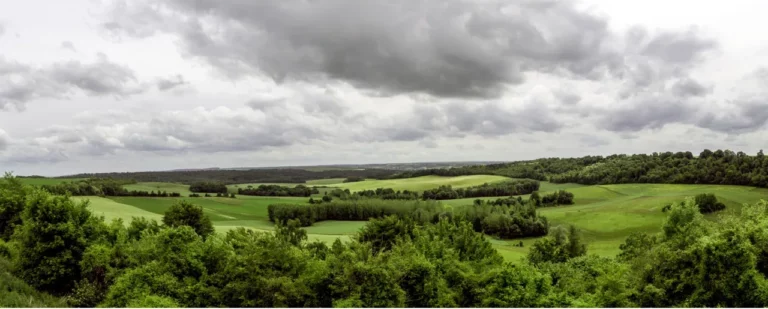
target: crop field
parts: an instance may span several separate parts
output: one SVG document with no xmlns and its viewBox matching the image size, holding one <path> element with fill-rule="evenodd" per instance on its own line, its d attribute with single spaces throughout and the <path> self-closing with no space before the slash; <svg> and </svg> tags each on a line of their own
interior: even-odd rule
<svg viewBox="0 0 768 309">
<path fill-rule="evenodd" d="M 666 215 L 660 210 L 664 205 L 682 200 L 686 197 L 702 193 L 714 193 L 727 207 L 723 213 L 738 211 L 743 203 L 752 203 L 768 198 L 768 190 L 749 187 L 720 185 L 633 184 L 587 186 L 575 184 L 557 184 L 541 181 L 541 192 L 545 193 L 563 189 L 575 194 L 575 205 L 539 208 L 539 214 L 548 218 L 552 226 L 571 224 L 582 230 L 590 253 L 606 256 L 613 256 L 619 252 L 619 246 L 627 236 L 634 232 L 658 233 Z M 267 206 L 276 203 L 306 203 L 308 199 L 303 197 L 263 197 L 238 195 L 236 199 L 211 197 L 191 198 L 114 197 L 110 198 L 87 197 L 91 200 L 91 208 L 108 219 L 120 217 L 129 222 L 132 216 L 144 216 L 159 220 L 164 212 L 178 199 L 185 199 L 203 207 L 205 212 L 209 215 L 218 231 L 222 232 L 239 227 L 243 227 L 270 232 L 275 226 L 268 221 Z M 414 190 L 419 191 L 449 184 L 455 187 L 463 187 L 507 180 L 501 176 L 470 176 L 450 177 L 427 176 L 406 179 L 386 180 L 369 180 L 344 184 L 342 179 L 326 179 L 315 183 L 333 187 L 348 188 L 352 191 L 381 188 L 394 188 L 398 190 Z M 306 228 L 310 239 L 331 242 L 339 237 L 346 239 L 359 230 L 366 222 L 360 221 L 323 221 Z M 525 256 L 536 238 L 512 240 L 498 240 L 488 237 L 505 258 L 514 262 Z M 137 190 L 177 192 L 184 194 L 189 193 L 186 185 L 163 183 L 138 183 L 125 188 Z M 475 198 L 441 201 L 453 207 L 469 207 Z M 707 218 L 715 221 L 721 214 L 709 214 Z M 481 199 L 493 200 L 497 197 L 489 197 Z M 523 247 L 514 246 L 522 241 Z"/>
<path fill-rule="evenodd" d="M 485 183 L 495 183 L 511 179 L 503 176 L 487 175 L 472 175 L 470 176 L 444 177 L 438 176 L 426 176 L 402 179 L 378 180 L 367 180 L 358 182 L 327 184 L 324 185 L 345 189 L 349 189 L 351 192 L 366 190 L 374 190 L 378 188 L 390 188 L 398 190 L 422 191 L 435 188 L 444 185 L 450 185 L 456 188 L 467 187 L 481 185 Z"/>
</svg>

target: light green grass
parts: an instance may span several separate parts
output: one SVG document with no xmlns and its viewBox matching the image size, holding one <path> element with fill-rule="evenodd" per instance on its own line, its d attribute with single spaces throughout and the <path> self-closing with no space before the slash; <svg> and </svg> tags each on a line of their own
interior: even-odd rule
<svg viewBox="0 0 768 309">
<path fill-rule="evenodd" d="M 511 179 L 503 176 L 487 175 L 473 175 L 469 176 L 446 177 L 436 176 L 426 176 L 402 179 L 378 180 L 368 180 L 357 182 L 332 184 L 332 186 L 344 189 L 348 189 L 352 192 L 366 190 L 374 190 L 378 188 L 391 188 L 395 190 L 399 190 L 422 191 L 437 188 L 443 185 L 450 185 L 456 188 L 467 187 L 481 185 L 485 183 L 493 183 L 505 181 Z"/>
<path fill-rule="evenodd" d="M 310 180 L 306 182 L 306 185 L 311 186 L 319 186 L 336 184 L 343 183 L 343 181 L 347 178 L 327 178 L 329 179 L 324 179 Z"/>
<path fill-rule="evenodd" d="M 575 205 L 539 208 L 540 215 L 547 217 L 552 226 L 572 224 L 582 231 L 590 253 L 605 256 L 615 256 L 619 251 L 619 245 L 633 232 L 658 233 L 666 216 L 660 209 L 667 204 L 682 201 L 685 197 L 694 196 L 701 193 L 713 193 L 728 207 L 723 212 L 704 216 L 710 220 L 716 220 L 721 214 L 738 211 L 743 203 L 752 203 L 768 198 L 768 189 L 736 186 L 696 185 L 633 184 L 588 186 L 542 182 L 540 191 L 544 193 L 565 189 L 575 194 Z M 268 231 L 273 230 L 274 226 L 267 218 L 267 205 L 284 202 L 295 203 L 306 203 L 308 198 L 238 196 L 238 199 L 220 198 L 183 198 L 203 207 L 220 232 L 239 227 Z M 477 176 L 445 177 L 427 176 L 408 179 L 386 180 L 369 180 L 361 182 L 333 184 L 353 191 L 383 187 L 401 190 L 423 190 L 449 184 L 458 188 L 509 179 L 496 176 Z M 107 216 L 127 218 L 139 214 L 158 218 L 177 198 L 116 197 L 109 199 L 92 198 L 92 208 L 101 207 L 100 211 Z M 334 221 L 325 221 L 306 228 L 311 240 L 333 241 L 339 237 L 346 239 L 360 229 L 366 222 Z M 523 247 L 513 246 L 522 240 L 492 240 L 493 245 L 507 260 L 515 262 L 524 257 L 537 238 L 522 239 Z M 471 205 L 474 199 L 447 200 L 442 203 L 456 207 Z"/>
<path fill-rule="evenodd" d="M 148 219 L 156 219 L 158 222 L 162 220 L 162 215 L 144 210 L 133 206 L 116 202 L 110 199 L 92 196 L 87 197 L 73 197 L 73 199 L 78 201 L 89 200 L 89 208 L 95 215 L 104 216 L 106 222 L 110 222 L 114 219 L 118 218 L 122 219 L 126 223 L 130 223 L 133 217 L 144 217 Z"/>
<path fill-rule="evenodd" d="M 77 181 L 87 179 L 85 178 L 17 178 L 23 183 L 29 185 L 37 186 L 48 185 L 54 185 L 62 183 L 67 182 Z"/>
<path fill-rule="evenodd" d="M 238 202 L 221 198 L 196 198 L 187 200 L 202 206 L 211 219 L 217 232 L 222 233 L 241 227 L 261 231 L 270 232 L 274 230 L 274 224 L 267 220 L 266 206 L 276 202 L 286 202 L 286 198 L 258 198 L 246 199 Z M 161 222 L 163 213 L 177 199 L 171 198 L 155 198 L 133 197 L 107 198 L 90 196 L 86 197 L 73 197 L 76 201 L 89 200 L 89 209 L 96 215 L 104 216 L 107 223 L 116 218 L 122 219 L 126 224 L 131 222 L 133 217 L 143 217 Z M 319 240 L 331 244 L 338 238 L 346 241 L 364 225 L 364 221 L 324 221 L 307 228 L 309 242 Z M 292 202 L 301 202 L 306 200 L 302 198 Z"/>
<path fill-rule="evenodd" d="M 173 183 L 161 182 L 140 182 L 135 184 L 124 185 L 123 187 L 128 190 L 145 191 L 152 192 L 150 191 L 160 192 L 165 191 L 169 193 L 175 192 L 180 194 L 183 196 L 187 196 L 192 193 L 189 190 L 189 185 Z"/>
<path fill-rule="evenodd" d="M 267 220 L 268 216 L 267 209 L 268 205 L 279 203 L 307 203 L 308 198 L 298 197 L 251 197 L 239 196 L 236 199 L 212 197 L 206 198 L 163 198 L 141 197 L 112 197 L 113 200 L 120 203 L 130 205 L 153 213 L 162 214 L 177 200 L 186 200 L 194 204 L 201 206 L 215 224 L 218 221 L 249 220 Z"/>
</svg>

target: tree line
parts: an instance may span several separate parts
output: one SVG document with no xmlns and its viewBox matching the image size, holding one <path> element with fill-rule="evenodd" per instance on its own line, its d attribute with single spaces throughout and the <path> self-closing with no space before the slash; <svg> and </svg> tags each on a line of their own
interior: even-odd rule
<svg viewBox="0 0 768 309">
<path fill-rule="evenodd" d="M 318 194 L 319 190 L 314 187 L 311 188 L 304 185 L 296 185 L 295 187 L 291 187 L 276 185 L 266 185 L 264 184 L 257 187 L 248 186 L 247 188 L 238 188 L 237 192 L 241 195 L 264 196 L 283 196 L 304 197 L 308 197 L 314 194 Z"/>
<path fill-rule="evenodd" d="M 263 169 L 235 170 L 219 169 L 207 170 L 165 171 L 117 173 L 89 173 L 66 176 L 76 178 L 106 178 L 135 180 L 141 182 L 165 182 L 189 184 L 212 181 L 227 184 L 258 183 L 305 183 L 310 180 L 337 178 L 370 178 L 377 179 L 391 175 L 397 172 L 393 170 L 379 169 L 332 169 L 319 171 L 296 168 L 265 168 Z"/>
<path fill-rule="evenodd" d="M 523 179 L 491 184 L 486 183 L 482 185 L 455 189 L 449 185 L 444 185 L 437 188 L 423 191 L 422 198 L 425 200 L 441 200 L 467 198 L 482 197 L 523 195 L 532 193 L 539 190 L 540 183 L 534 180 Z"/>
<path fill-rule="evenodd" d="M 219 182 L 211 181 L 205 181 L 203 182 L 196 182 L 190 185 L 189 188 L 190 191 L 196 193 L 227 193 L 228 189 L 225 184 Z"/>
<path fill-rule="evenodd" d="M 277 225 L 274 232 L 258 232 L 241 228 L 218 234 L 201 207 L 180 201 L 166 212 L 161 222 L 136 217 L 129 223 L 118 219 L 108 223 L 88 211 L 87 203 L 52 194 L 8 178 L 0 182 L 1 227 L 11 227 L 0 243 L 0 304 L 4 307 L 36 306 L 111 307 L 762 307 L 768 306 L 768 204 L 764 200 L 714 222 L 703 218 L 694 197 L 673 205 L 658 233 L 634 233 L 621 244 L 616 258 L 590 256 L 579 230 L 571 226 L 558 226 L 531 246 L 525 260 L 507 264 L 485 236 L 476 232 L 469 221 L 451 221 L 447 216 L 434 223 L 419 224 L 409 217 L 388 216 L 370 221 L 348 241 L 308 242 L 306 232 L 293 220 Z"/>
<path fill-rule="evenodd" d="M 589 185 L 602 184 L 641 183 L 700 184 L 742 185 L 760 187 L 768 187 L 768 162 L 762 150 L 752 157 L 741 151 L 737 152 L 729 150 L 711 150 L 705 149 L 696 156 L 690 152 L 668 152 L 630 155 L 620 154 L 605 156 L 588 156 L 577 158 L 547 158 L 496 164 L 468 166 L 444 169 L 430 169 L 414 171 L 407 171 L 391 175 L 386 178 L 405 178 L 430 175 L 447 176 L 476 175 L 497 175 L 515 178 L 527 178 L 543 181 L 548 180 L 555 183 L 576 183 Z"/>
<path fill-rule="evenodd" d="M 655 153 L 651 155 L 616 155 L 608 157 L 602 162 L 557 175 L 553 175 L 550 180 L 557 183 L 569 182 L 587 184 L 646 183 L 699 184 L 743 185 L 747 186 L 768 187 L 768 161 L 761 150 L 754 156 L 749 156 L 742 152 L 735 153 L 729 150 L 720 150 L 714 151 L 704 150 L 695 158 L 691 152 L 663 153 Z"/>
<path fill-rule="evenodd" d="M 474 230 L 504 239 L 511 239 L 525 237 L 543 236 L 547 234 L 549 225 L 545 217 L 538 216 L 535 205 L 524 203 L 517 203 L 502 205 L 480 204 L 452 209 L 447 209 L 440 203 L 436 201 L 414 201 L 371 199 L 357 199 L 355 200 L 335 200 L 307 205 L 301 205 L 285 203 L 274 204 L 268 205 L 268 217 L 271 222 L 285 224 L 291 220 L 296 220 L 301 227 L 310 226 L 317 222 L 329 220 L 352 221 L 362 221 L 389 216 L 396 216 L 420 224 L 435 223 L 442 219 L 452 222 L 471 222 Z"/>
<path fill-rule="evenodd" d="M 327 192 L 326 195 L 333 198 L 337 198 L 342 200 L 375 198 L 387 200 L 415 200 L 420 198 L 419 192 L 414 191 L 404 190 L 402 191 L 398 190 L 396 191 L 391 188 L 378 188 L 374 190 L 364 190 L 352 192 L 348 189 L 343 189 L 337 188 Z"/>
<path fill-rule="evenodd" d="M 61 183 L 53 185 L 42 185 L 41 188 L 53 194 L 60 195 L 83 196 L 124 196 L 147 197 L 181 197 L 180 193 L 175 192 L 159 191 L 128 190 L 123 187 L 123 185 L 136 183 L 136 181 L 95 178 Z"/>
</svg>

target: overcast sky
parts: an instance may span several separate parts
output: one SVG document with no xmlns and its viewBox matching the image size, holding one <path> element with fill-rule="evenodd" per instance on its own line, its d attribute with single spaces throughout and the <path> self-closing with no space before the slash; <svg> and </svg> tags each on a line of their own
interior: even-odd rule
<svg viewBox="0 0 768 309">
<path fill-rule="evenodd" d="M 0 2 L 0 169 L 21 174 L 59 175 L 83 172 L 158 170 L 185 168 L 403 162 L 507 160 L 664 151 L 693 151 L 722 148 L 754 154 L 766 145 L 768 112 L 768 44 L 766 38 L 768 1 L 615 1 L 399 0 L 377 1 L 344 0 L 248 1 L 202 0 L 58 1 L 28 0 Z"/>
</svg>

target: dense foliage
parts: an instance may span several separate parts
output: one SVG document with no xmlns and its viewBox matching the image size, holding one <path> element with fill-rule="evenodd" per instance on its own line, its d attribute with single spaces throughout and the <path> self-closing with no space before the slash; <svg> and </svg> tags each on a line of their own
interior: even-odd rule
<svg viewBox="0 0 768 309">
<path fill-rule="evenodd" d="M 367 190 L 357 191 L 353 193 L 348 189 L 339 189 L 337 188 L 325 193 L 332 198 L 337 198 L 342 200 L 375 198 L 387 200 L 415 200 L 420 198 L 419 192 L 406 190 L 400 191 L 401 190 L 396 191 L 391 188 L 378 188 L 375 190 Z"/>
<path fill-rule="evenodd" d="M 343 180 L 344 183 L 357 182 L 364 181 L 365 179 L 364 177 L 358 176 L 350 176 L 352 177 L 348 177 Z"/>
<path fill-rule="evenodd" d="M 464 188 L 453 189 L 450 185 L 424 191 L 421 197 L 425 200 L 441 200 L 465 198 L 484 197 L 523 195 L 532 193 L 539 190 L 539 181 L 523 179 L 525 180 L 515 180 L 492 184 L 486 184 Z"/>
<path fill-rule="evenodd" d="M 702 214 L 710 213 L 722 210 L 726 207 L 722 202 L 719 202 L 714 194 L 700 194 L 695 197 L 695 202 L 699 209 Z"/>
<path fill-rule="evenodd" d="M 170 227 L 189 226 L 199 235 L 204 238 L 205 238 L 214 232 L 213 226 L 211 220 L 205 215 L 202 207 L 194 205 L 184 200 L 180 200 L 175 203 L 168 209 L 163 218 L 163 224 Z"/>
<path fill-rule="evenodd" d="M 398 201 L 375 199 L 364 199 L 360 200 L 334 200 L 329 202 L 306 205 L 298 204 L 273 204 L 268 206 L 268 215 L 270 221 L 278 223 L 286 223 L 290 220 L 298 220 L 301 226 L 310 226 L 316 222 L 328 220 L 361 221 L 393 215 L 401 217 L 412 217 L 424 223 L 435 221 L 445 211 L 440 203 L 429 201 Z"/>
<path fill-rule="evenodd" d="M 318 188 L 312 188 L 302 185 L 296 185 L 295 187 L 291 187 L 276 185 L 260 185 L 257 187 L 248 186 L 247 188 L 238 188 L 237 192 L 242 195 L 263 196 L 283 196 L 304 197 L 308 197 L 319 192 Z"/>
<path fill-rule="evenodd" d="M 70 175 L 65 177 L 84 178 L 106 178 L 135 180 L 141 182 L 167 182 L 189 184 L 200 182 L 214 181 L 226 184 L 257 183 L 304 183 L 309 180 L 355 177 L 368 178 L 382 178 L 393 174 L 397 171 L 381 169 L 344 169 L 310 170 L 295 168 L 267 168 L 263 169 L 235 170 L 218 169 L 212 170 L 159 171 L 155 172 L 107 173 Z"/>
<path fill-rule="evenodd" d="M 538 216 L 534 205 L 513 204 L 501 205 L 481 204 L 453 209 L 446 209 L 440 203 L 433 201 L 399 201 L 375 199 L 356 199 L 354 200 L 336 200 L 320 203 L 313 203 L 309 205 L 281 204 L 273 204 L 268 206 L 268 213 L 270 221 L 284 224 L 291 220 L 296 220 L 302 226 L 310 226 L 317 222 L 329 220 L 361 221 L 395 215 L 402 220 L 409 220 L 418 224 L 437 223 L 441 218 L 454 222 L 470 222 L 474 230 L 505 239 L 540 236 L 546 235 L 549 227 L 546 218 Z"/>
<path fill-rule="evenodd" d="M 197 182 L 189 185 L 189 191 L 197 193 L 227 193 L 228 190 L 225 184 L 217 182 Z"/>
<path fill-rule="evenodd" d="M 83 196 L 126 196 L 149 197 L 180 197 L 180 193 L 174 192 L 156 191 L 126 190 L 123 186 L 127 184 L 132 184 L 137 182 L 130 180 L 121 180 L 98 178 L 68 182 L 64 182 L 53 185 L 42 185 L 41 188 L 53 194 L 60 195 Z"/>
<path fill-rule="evenodd" d="M 705 150 L 695 158 L 691 152 L 665 153 L 655 153 L 651 155 L 615 155 L 605 158 L 602 162 L 550 177 L 551 181 L 559 183 L 569 182 L 585 184 L 644 183 L 710 184 L 747 185 L 761 187 L 768 187 L 768 161 L 761 150 L 756 156 L 749 156 L 742 152 L 735 153 L 729 150 L 718 150 L 713 152 L 709 150 Z"/>
</svg>

